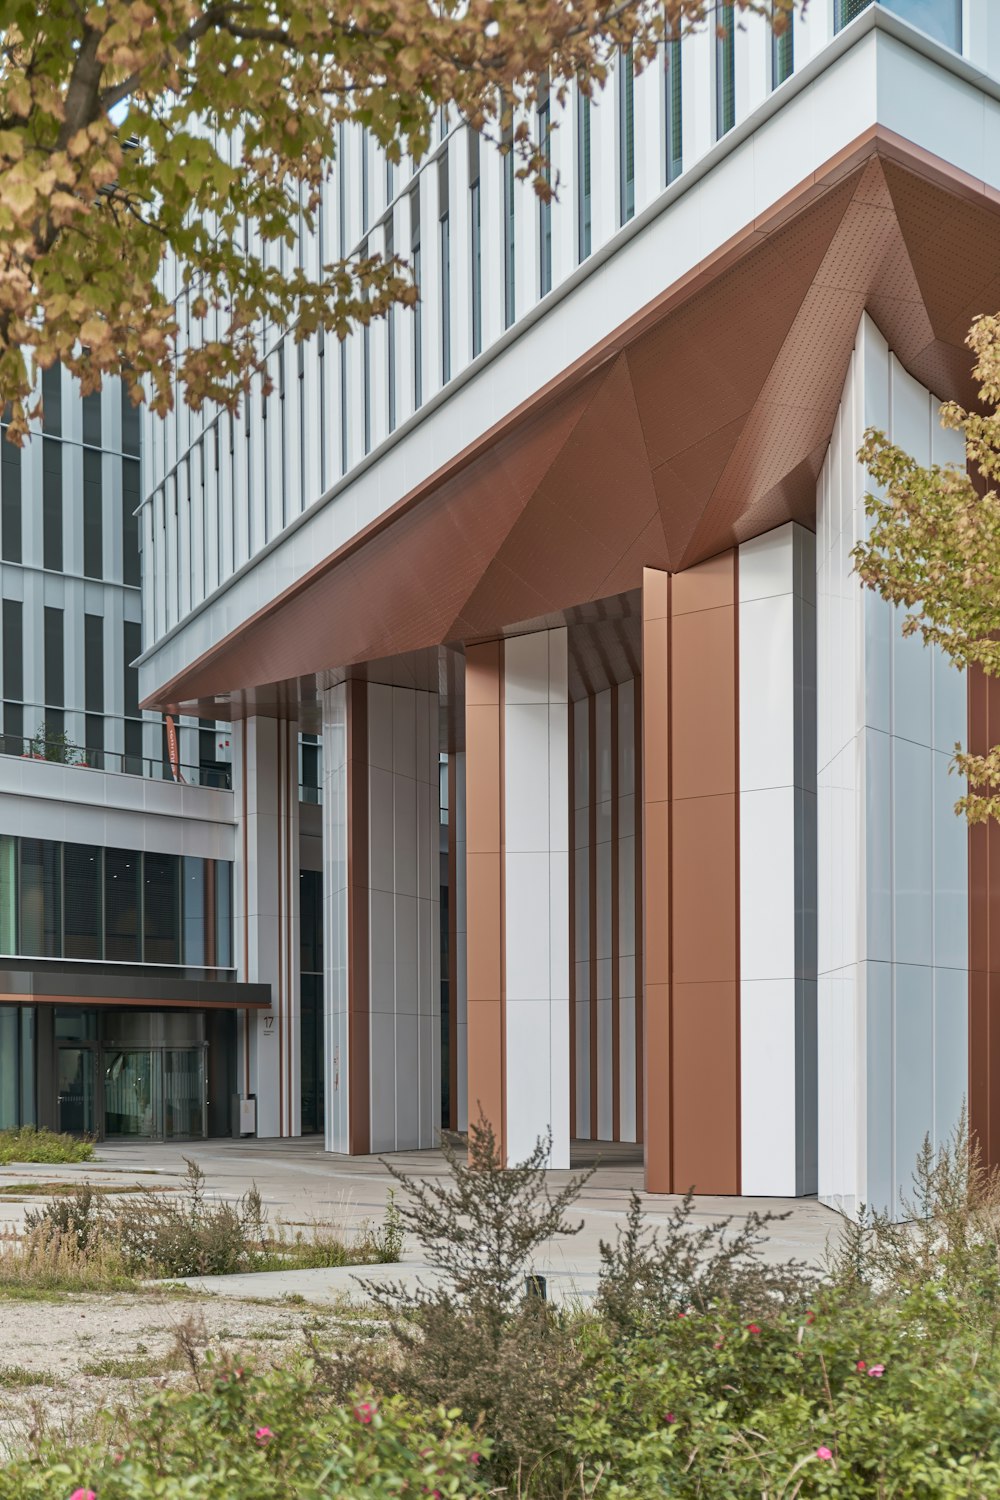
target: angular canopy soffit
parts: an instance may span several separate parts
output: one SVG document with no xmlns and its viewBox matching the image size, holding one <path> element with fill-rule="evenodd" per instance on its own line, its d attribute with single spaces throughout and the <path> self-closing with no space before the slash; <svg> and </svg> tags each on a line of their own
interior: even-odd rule
<svg viewBox="0 0 1000 1500">
<path fill-rule="evenodd" d="M 972 401 L 969 354 L 963 343 L 971 317 L 1000 305 L 1000 206 L 988 191 L 878 128 L 790 197 L 768 222 L 757 221 L 716 259 L 594 351 L 588 367 L 532 400 L 491 436 L 301 579 L 149 700 L 157 706 L 205 704 L 214 697 L 450 642 L 494 637 L 523 621 L 544 618 L 640 586 L 643 565 L 677 571 L 791 519 L 813 526 L 815 490 L 861 314 L 866 308 L 905 367 L 940 397 Z"/>
</svg>

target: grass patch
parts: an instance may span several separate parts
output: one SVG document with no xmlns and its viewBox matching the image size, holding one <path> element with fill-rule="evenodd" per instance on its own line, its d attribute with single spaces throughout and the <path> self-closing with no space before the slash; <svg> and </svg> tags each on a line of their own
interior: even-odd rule
<svg viewBox="0 0 1000 1500">
<path fill-rule="evenodd" d="M 82 1373 L 90 1376 L 130 1380 L 154 1378 L 172 1373 L 180 1369 L 181 1361 L 179 1353 L 175 1350 L 159 1355 L 138 1352 L 134 1355 L 118 1358 L 110 1356 L 84 1363 L 81 1368 Z"/>
<path fill-rule="evenodd" d="M 22 1388 L 50 1384 L 47 1374 L 30 1370 L 20 1365 L 0 1365 L 0 1389 Z"/>
<path fill-rule="evenodd" d="M 43 1128 L 24 1126 L 16 1129 L 0 1130 L 0 1164 L 18 1163 L 49 1164 L 83 1163 L 92 1160 L 94 1155 L 94 1145 L 92 1139 L 56 1133 Z"/>
<path fill-rule="evenodd" d="M 80 1191 L 80 1183 L 63 1182 L 47 1183 L 27 1182 L 0 1184 L 0 1199 L 6 1201 L 28 1197 L 70 1197 Z M 131 1184 L 127 1186 L 117 1185 L 101 1186 L 100 1191 L 105 1197 L 127 1195 L 135 1193 L 135 1187 Z M 161 1193 L 177 1192 L 177 1188 L 169 1186 L 143 1187 L 144 1192 Z"/>
</svg>

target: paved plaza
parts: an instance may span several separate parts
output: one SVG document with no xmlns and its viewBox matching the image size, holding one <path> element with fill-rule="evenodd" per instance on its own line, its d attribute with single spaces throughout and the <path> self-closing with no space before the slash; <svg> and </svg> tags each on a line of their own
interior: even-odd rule
<svg viewBox="0 0 1000 1500">
<path fill-rule="evenodd" d="M 183 1185 L 188 1158 L 204 1170 L 208 1195 L 235 1201 L 255 1184 L 272 1223 L 280 1222 L 307 1232 L 314 1222 L 332 1222 L 348 1229 L 383 1219 L 389 1192 L 397 1187 L 381 1159 L 375 1156 L 347 1158 L 326 1154 L 317 1138 L 176 1143 L 101 1144 L 93 1162 L 80 1166 L 10 1166 L 0 1169 L 0 1223 L 18 1223 L 25 1209 L 15 1193 L 19 1182 L 87 1181 L 120 1189 L 131 1184 L 177 1189 Z M 570 1218 L 583 1222 L 579 1234 L 550 1240 L 536 1264 L 556 1298 L 589 1298 L 597 1286 L 600 1240 L 612 1239 L 626 1212 L 631 1191 L 639 1191 L 651 1229 L 664 1224 L 678 1197 L 643 1193 L 641 1147 L 582 1143 L 574 1147 L 573 1170 L 593 1168 Z M 725 1197 L 698 1197 L 691 1221 L 699 1226 L 728 1217 L 740 1222 L 751 1210 L 786 1215 L 768 1229 L 764 1253 L 773 1261 L 795 1258 L 819 1265 L 839 1222 L 837 1216 L 812 1198 L 795 1200 Z M 221 1278 L 192 1278 L 191 1283 L 221 1294 L 270 1298 L 294 1295 L 313 1303 L 331 1303 L 346 1296 L 363 1297 L 366 1279 L 384 1279 L 384 1268 L 350 1268 L 274 1272 Z M 411 1177 L 428 1178 L 446 1173 L 446 1162 L 438 1150 L 394 1154 L 392 1162 Z M 416 1246 L 408 1243 L 392 1277 L 407 1284 L 431 1278 Z M 564 1184 L 572 1174 L 558 1170 L 548 1174 L 553 1186 Z"/>
</svg>

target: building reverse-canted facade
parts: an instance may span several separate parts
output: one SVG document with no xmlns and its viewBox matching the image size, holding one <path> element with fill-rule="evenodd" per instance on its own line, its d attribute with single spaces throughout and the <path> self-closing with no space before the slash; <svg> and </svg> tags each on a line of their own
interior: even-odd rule
<svg viewBox="0 0 1000 1500">
<path fill-rule="evenodd" d="M 442 1124 L 461 1130 L 482 1109 L 511 1161 L 550 1134 L 552 1165 L 568 1165 L 573 1140 L 634 1142 L 652 1190 L 820 1196 L 845 1207 L 897 1204 L 924 1133 L 943 1140 L 966 1102 L 991 1157 L 995 1029 L 991 1027 L 993 834 L 960 823 L 948 763 L 954 742 L 988 733 L 990 692 L 922 648 L 851 574 L 850 549 L 862 533 L 865 477 L 853 458 L 866 425 L 879 425 L 924 462 L 963 458 L 936 418 L 940 399 L 972 399 L 966 328 L 992 298 L 1000 230 L 1000 33 L 986 0 L 812 3 L 784 39 L 753 18 L 684 39 L 639 76 L 620 58 L 603 97 L 550 105 L 557 202 L 542 206 L 494 149 L 445 116 L 426 162 L 392 168 L 362 131 L 345 128 L 315 237 L 296 248 L 306 265 L 363 248 L 409 256 L 421 301 L 341 343 L 265 333 L 271 395 L 254 390 L 241 417 L 185 409 L 143 427 L 141 700 L 146 711 L 222 728 L 233 777 L 223 824 L 232 857 L 232 977 L 266 999 L 234 1010 L 233 1093 L 254 1100 L 260 1135 L 323 1128 L 330 1151 L 360 1153 L 433 1146 Z M 168 266 L 165 281 L 187 327 L 182 279 Z"/>
</svg>

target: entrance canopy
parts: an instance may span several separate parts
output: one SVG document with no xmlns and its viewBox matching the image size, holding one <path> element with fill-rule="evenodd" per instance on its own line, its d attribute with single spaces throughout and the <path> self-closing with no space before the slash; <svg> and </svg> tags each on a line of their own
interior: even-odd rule
<svg viewBox="0 0 1000 1500">
<path fill-rule="evenodd" d="M 99 965 L 76 967 L 71 964 L 51 963 L 29 967 L 0 967 L 0 1004 L 33 1005 L 72 1005 L 152 1008 L 175 1007 L 194 1009 L 266 1009 L 272 1005 L 271 988 L 266 984 L 239 983 L 233 980 L 178 977 L 168 971 L 121 972 Z"/>
</svg>

